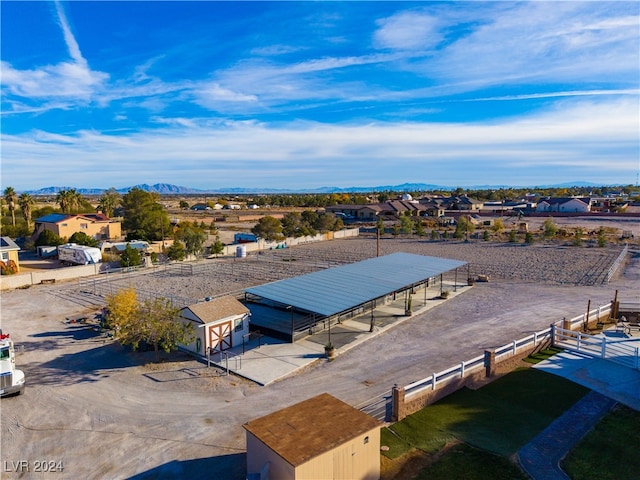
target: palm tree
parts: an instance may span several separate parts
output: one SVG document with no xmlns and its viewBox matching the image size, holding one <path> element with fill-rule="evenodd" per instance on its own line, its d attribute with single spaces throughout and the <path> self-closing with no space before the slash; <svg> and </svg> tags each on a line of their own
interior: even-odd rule
<svg viewBox="0 0 640 480">
<path fill-rule="evenodd" d="M 120 204 L 121 197 L 113 187 L 112 187 L 100 198 L 99 203 L 99 207 L 102 211 L 107 217 L 112 217 L 116 207 Z"/>
<path fill-rule="evenodd" d="M 16 193 L 13 187 L 6 187 L 4 191 L 4 197 L 7 203 L 7 205 L 12 217 L 12 224 L 15 228 L 15 209 Z"/>
<path fill-rule="evenodd" d="M 70 196 L 69 191 L 65 190 L 60 190 L 57 195 L 56 201 L 60 206 L 61 209 L 63 213 L 68 213 L 68 211 L 70 207 Z"/>
<path fill-rule="evenodd" d="M 18 202 L 22 211 L 22 215 L 27 225 L 28 230 L 31 231 L 31 219 L 33 207 L 35 205 L 35 201 L 31 195 L 27 193 L 23 193 L 18 197 Z"/>
<path fill-rule="evenodd" d="M 81 204 L 82 196 L 74 189 L 70 189 L 66 190 L 60 190 L 57 196 L 57 201 L 59 204 L 63 213 L 68 213 L 77 212 L 77 211 Z"/>
</svg>

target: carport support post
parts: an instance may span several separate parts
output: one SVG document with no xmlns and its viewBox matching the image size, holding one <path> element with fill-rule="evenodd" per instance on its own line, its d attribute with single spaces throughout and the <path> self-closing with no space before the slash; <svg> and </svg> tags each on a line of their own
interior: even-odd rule
<svg viewBox="0 0 640 480">
<path fill-rule="evenodd" d="M 370 333 L 374 331 L 374 327 L 375 321 L 374 316 L 375 300 L 373 300 L 371 304 L 371 312 L 370 329 L 369 331 Z"/>
</svg>

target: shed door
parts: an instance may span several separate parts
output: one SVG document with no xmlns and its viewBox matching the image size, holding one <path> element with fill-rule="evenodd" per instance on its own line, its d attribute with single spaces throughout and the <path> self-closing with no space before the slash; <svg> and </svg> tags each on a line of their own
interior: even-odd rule
<svg viewBox="0 0 640 480">
<path fill-rule="evenodd" d="M 218 324 L 209 327 L 209 345 L 212 351 L 220 351 L 228 349 L 232 347 L 232 321 Z"/>
</svg>

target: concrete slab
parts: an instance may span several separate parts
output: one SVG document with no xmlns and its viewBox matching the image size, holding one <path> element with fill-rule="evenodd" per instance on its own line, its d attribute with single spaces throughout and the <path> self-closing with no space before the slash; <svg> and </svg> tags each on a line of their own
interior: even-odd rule
<svg viewBox="0 0 640 480">
<path fill-rule="evenodd" d="M 242 346 L 237 346 L 214 355 L 211 359 L 212 364 L 264 386 L 282 379 L 317 361 L 326 361 L 324 347 L 329 341 L 328 329 L 291 344 L 272 337 L 263 336 L 259 339 L 254 339 Z M 394 302 L 380 307 L 374 310 L 374 331 L 370 332 L 370 312 L 366 312 L 359 316 L 331 326 L 331 343 L 335 346 L 337 356 L 357 345 L 370 339 L 392 327 L 413 317 L 404 315 L 404 298 L 399 298 Z M 425 312 L 446 301 L 445 299 L 435 299 L 437 291 L 430 288 L 424 298 L 419 293 L 414 296 L 421 298 L 414 300 L 413 314 L 417 315 Z M 468 291 L 471 287 L 458 285 L 455 289 L 449 284 L 449 299 Z"/>
<path fill-rule="evenodd" d="M 640 411 L 640 370 L 636 370 L 607 360 L 599 359 L 573 352 L 564 351 L 534 366 L 536 368 L 546 372 L 566 378 L 615 400 L 635 410 Z"/>
</svg>

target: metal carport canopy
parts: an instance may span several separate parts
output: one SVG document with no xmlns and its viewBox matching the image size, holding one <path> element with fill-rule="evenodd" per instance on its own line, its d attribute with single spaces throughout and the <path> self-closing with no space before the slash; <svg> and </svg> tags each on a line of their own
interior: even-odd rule
<svg viewBox="0 0 640 480">
<path fill-rule="evenodd" d="M 468 262 L 399 252 L 329 269 L 246 289 L 245 292 L 288 306 L 326 316 L 331 316 L 408 287 L 462 266 Z"/>
</svg>

